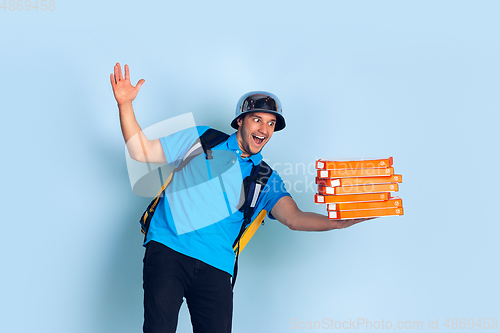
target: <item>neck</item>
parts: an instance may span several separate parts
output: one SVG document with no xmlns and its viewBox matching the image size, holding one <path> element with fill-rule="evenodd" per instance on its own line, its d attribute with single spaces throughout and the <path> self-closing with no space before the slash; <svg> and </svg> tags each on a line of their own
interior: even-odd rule
<svg viewBox="0 0 500 333">
<path fill-rule="evenodd" d="M 241 135 L 241 133 L 238 129 L 236 136 L 237 141 L 239 149 L 240 149 L 241 153 L 240 157 L 244 158 L 252 156 L 244 149 L 244 148 L 242 144 L 243 141 Z"/>
</svg>

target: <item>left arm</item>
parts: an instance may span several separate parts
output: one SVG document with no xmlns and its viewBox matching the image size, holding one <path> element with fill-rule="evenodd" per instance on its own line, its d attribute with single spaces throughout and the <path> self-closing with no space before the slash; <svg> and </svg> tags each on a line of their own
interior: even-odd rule
<svg viewBox="0 0 500 333">
<path fill-rule="evenodd" d="M 304 212 L 300 210 L 294 200 L 288 196 L 283 197 L 276 203 L 271 212 L 274 217 L 280 222 L 287 226 L 292 230 L 305 231 L 325 231 L 335 229 L 342 229 L 364 221 L 369 220 L 372 218 L 349 219 L 341 219 L 337 220 L 329 219 L 327 216 L 310 212 Z"/>
</svg>

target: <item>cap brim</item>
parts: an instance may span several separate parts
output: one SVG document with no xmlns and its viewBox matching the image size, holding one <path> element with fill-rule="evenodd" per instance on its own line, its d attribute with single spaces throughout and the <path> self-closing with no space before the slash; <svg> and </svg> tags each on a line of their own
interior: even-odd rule
<svg viewBox="0 0 500 333">
<path fill-rule="evenodd" d="M 283 116 L 280 114 L 276 112 L 267 110 L 251 110 L 253 111 L 248 111 L 241 114 L 234 119 L 231 123 L 231 127 L 235 128 L 233 129 L 238 129 L 239 125 L 238 127 L 237 121 L 238 119 L 246 114 L 248 114 L 256 112 L 262 112 L 274 114 L 276 117 L 276 125 L 274 131 L 275 132 L 279 131 L 285 128 L 286 124 Z"/>
</svg>

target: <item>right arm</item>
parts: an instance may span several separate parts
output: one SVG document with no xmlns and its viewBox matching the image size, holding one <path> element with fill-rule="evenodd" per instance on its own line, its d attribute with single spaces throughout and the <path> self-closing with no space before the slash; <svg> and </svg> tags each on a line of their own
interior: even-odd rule
<svg viewBox="0 0 500 333">
<path fill-rule="evenodd" d="M 132 102 L 135 98 L 140 88 L 145 81 L 144 79 L 139 80 L 135 87 L 131 85 L 128 65 L 125 65 L 125 77 L 123 77 L 120 65 L 118 62 L 114 67 L 114 75 L 110 74 L 111 83 L 114 95 L 118 105 L 122 133 L 127 146 L 128 151 L 132 159 L 142 162 L 159 163 L 167 163 L 165 155 L 159 139 L 149 140 L 143 133 L 141 128 L 137 122 L 133 109 Z"/>
</svg>

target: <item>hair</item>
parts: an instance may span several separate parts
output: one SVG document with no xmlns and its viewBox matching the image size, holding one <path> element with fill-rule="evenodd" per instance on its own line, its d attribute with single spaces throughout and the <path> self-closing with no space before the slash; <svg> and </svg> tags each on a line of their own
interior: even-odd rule
<svg viewBox="0 0 500 333">
<path fill-rule="evenodd" d="M 237 120 L 239 119 L 243 120 L 241 121 L 243 122 L 245 118 L 249 115 L 253 113 L 254 112 L 245 112 L 238 116 Z M 238 131 L 240 127 L 238 124 Z"/>
</svg>

